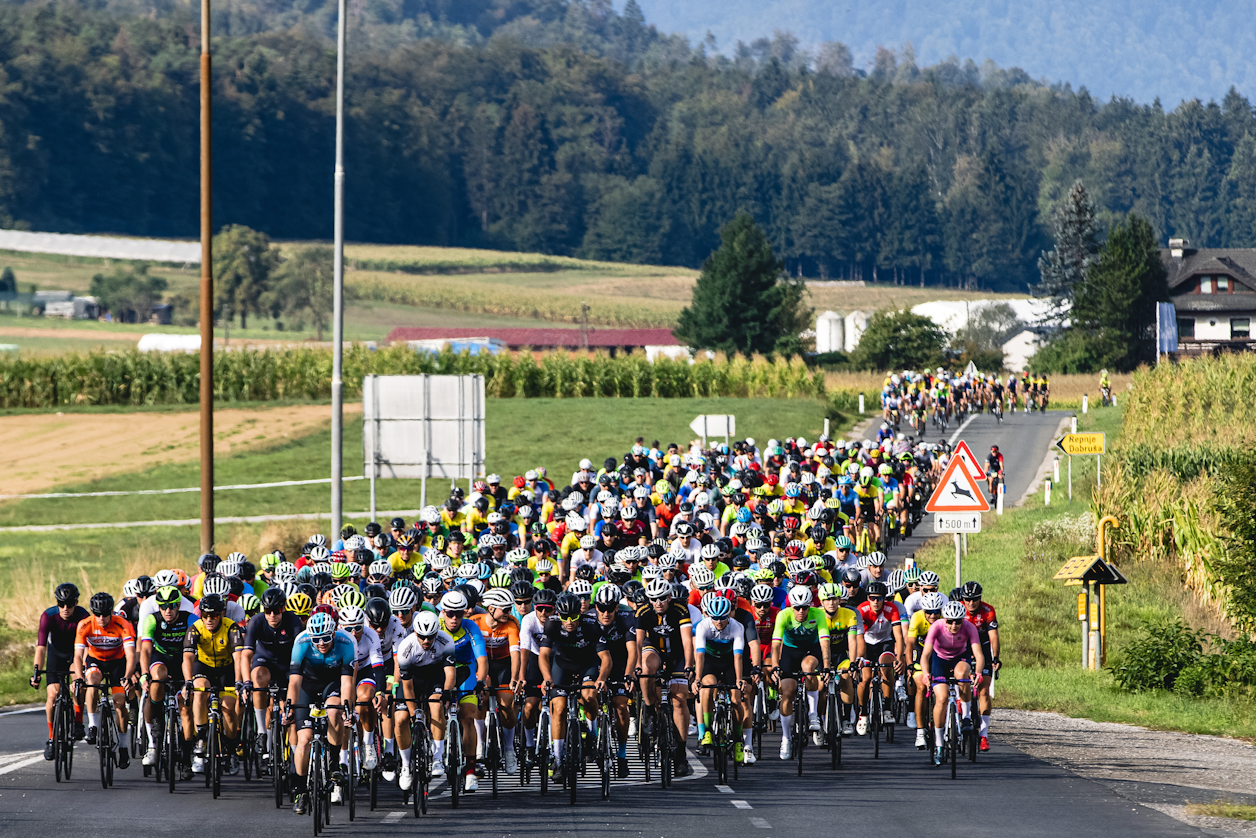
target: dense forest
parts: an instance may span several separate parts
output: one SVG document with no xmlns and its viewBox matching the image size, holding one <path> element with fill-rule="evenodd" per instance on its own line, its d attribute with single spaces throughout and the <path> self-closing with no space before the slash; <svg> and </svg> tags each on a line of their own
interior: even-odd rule
<svg viewBox="0 0 1256 838">
<path fill-rule="evenodd" d="M 1118 98 L 1103 104 L 1065 85 L 1047 86 L 1020 72 L 951 61 L 925 68 L 883 49 L 869 72 L 856 71 L 847 48 L 830 42 L 808 56 L 787 33 L 742 46 L 729 58 L 654 30 L 631 1 L 620 15 L 606 1 L 488 0 L 463 5 L 437 0 L 370 0 L 351 3 L 346 150 L 346 232 L 350 240 L 484 246 L 695 266 L 718 244 L 718 229 L 744 208 L 761 224 L 791 273 L 1023 290 L 1036 276 L 1050 213 L 1079 177 L 1086 183 L 1104 226 L 1133 209 L 1147 216 L 1159 238 L 1182 234 L 1198 245 L 1252 246 L 1256 229 L 1256 113 L 1233 91 L 1221 104 L 1188 102 L 1171 111 Z M 142 15 L 125 6 L 36 3 L 0 8 L 0 221 L 39 230 L 195 237 L 197 229 L 198 32 L 192 11 L 181 5 Z M 334 58 L 326 3 L 286 18 L 262 3 L 240 2 L 220 16 L 215 46 L 215 227 L 242 223 L 278 238 L 331 238 Z"/>
</svg>

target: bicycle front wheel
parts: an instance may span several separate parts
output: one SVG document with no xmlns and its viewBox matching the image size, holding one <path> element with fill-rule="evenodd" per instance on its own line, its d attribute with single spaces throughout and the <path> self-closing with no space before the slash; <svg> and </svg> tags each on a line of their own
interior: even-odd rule
<svg viewBox="0 0 1256 838">
<path fill-rule="evenodd" d="M 583 758 L 581 752 L 581 734 L 579 718 L 576 713 L 568 713 L 567 726 L 565 744 L 565 755 L 564 778 L 568 788 L 570 805 L 575 805 L 577 801 L 579 772 L 583 763 Z M 568 700 L 573 707 L 575 703 L 575 696 L 570 696 Z"/>
</svg>

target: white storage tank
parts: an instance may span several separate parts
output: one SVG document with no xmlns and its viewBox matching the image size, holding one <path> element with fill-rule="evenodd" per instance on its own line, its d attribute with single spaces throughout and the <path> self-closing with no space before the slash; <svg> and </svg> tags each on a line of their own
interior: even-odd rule
<svg viewBox="0 0 1256 838">
<path fill-rule="evenodd" d="M 867 313 L 862 311 L 854 311 L 846 315 L 845 320 L 844 343 L 846 352 L 852 352 L 857 347 L 862 335 L 866 329 L 869 317 Z"/>
<path fill-rule="evenodd" d="M 845 327 L 844 317 L 836 312 L 832 311 L 825 311 L 817 317 L 815 329 L 816 333 L 816 351 L 820 354 L 845 351 L 845 343 L 844 339 Z"/>
</svg>

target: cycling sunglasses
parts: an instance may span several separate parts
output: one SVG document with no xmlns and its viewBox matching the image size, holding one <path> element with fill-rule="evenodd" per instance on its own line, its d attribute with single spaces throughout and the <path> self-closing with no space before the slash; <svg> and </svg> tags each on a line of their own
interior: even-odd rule
<svg viewBox="0 0 1256 838">
<path fill-rule="evenodd" d="M 930 615 L 938 618 L 941 614 L 941 610 L 925 610 L 925 615 Z"/>
<path fill-rule="evenodd" d="M 530 606 L 534 603 L 532 599 L 515 599 L 514 602 L 516 606 Z"/>
<path fill-rule="evenodd" d="M 446 616 L 453 618 L 462 618 L 466 612 L 462 609 L 458 609 L 456 610 L 447 610 L 444 612 Z"/>
<path fill-rule="evenodd" d="M 264 609 L 264 613 L 271 615 L 279 615 L 283 613 L 285 609 L 282 605 L 280 607 L 269 609 Z M 167 610 L 177 608 L 177 605 L 173 605 L 169 606 L 158 606 L 163 610 Z"/>
<path fill-rule="evenodd" d="M 960 625 L 965 622 L 963 619 L 954 620 L 948 619 L 946 622 L 950 625 Z"/>
<path fill-rule="evenodd" d="M 793 610 L 798 611 L 805 611 L 809 610 L 812 606 L 808 605 L 798 605 L 794 606 L 791 606 Z"/>
<path fill-rule="evenodd" d="M 600 603 L 596 603 L 596 607 L 599 612 L 606 613 L 610 613 L 618 610 L 618 603 Z"/>
<path fill-rule="evenodd" d="M 649 597 L 650 601 L 654 603 L 667 601 L 671 599 L 671 594 L 659 597 Z"/>
<path fill-rule="evenodd" d="M 874 602 L 879 602 L 884 601 L 885 597 L 879 596 L 869 596 L 867 601 Z"/>
<path fill-rule="evenodd" d="M 546 611 L 553 611 L 556 607 L 552 605 L 536 605 L 535 610 L 539 612 Z"/>
</svg>

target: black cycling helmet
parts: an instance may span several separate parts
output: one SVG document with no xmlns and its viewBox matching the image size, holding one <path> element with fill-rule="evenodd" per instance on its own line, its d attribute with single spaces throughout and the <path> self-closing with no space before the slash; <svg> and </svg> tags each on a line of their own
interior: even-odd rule
<svg viewBox="0 0 1256 838">
<path fill-rule="evenodd" d="M 353 551 L 352 560 L 365 568 L 374 561 L 374 554 L 371 550 L 363 548 L 358 548 Z"/>
<path fill-rule="evenodd" d="M 334 585 L 335 582 L 331 574 L 323 572 L 325 573 L 316 573 L 311 577 L 310 584 L 314 585 L 316 588 L 321 589 L 329 585 Z"/>
<path fill-rule="evenodd" d="M 55 601 L 60 605 L 70 605 L 77 604 L 79 597 L 79 589 L 72 583 L 62 583 L 55 588 L 54 595 Z"/>
<path fill-rule="evenodd" d="M 387 601 L 388 597 L 388 589 L 382 584 L 375 583 L 367 586 L 363 589 L 363 593 L 368 600 L 378 598 Z"/>
<path fill-rule="evenodd" d="M 240 563 L 240 568 L 238 574 L 239 578 L 249 581 L 254 580 L 257 572 L 257 568 L 252 562 L 245 560 Z"/>
<path fill-rule="evenodd" d="M 752 563 L 750 557 L 743 551 L 735 551 L 730 561 L 734 570 L 745 570 L 749 568 Z"/>
<path fill-rule="evenodd" d="M 858 569 L 852 567 L 843 571 L 841 578 L 844 583 L 846 583 L 858 586 L 862 580 L 862 575 Z"/>
<path fill-rule="evenodd" d="M 220 557 L 212 553 L 205 553 L 200 556 L 197 561 L 198 567 L 203 571 L 209 571 L 214 570 L 221 561 Z"/>
<path fill-rule="evenodd" d="M 382 531 L 381 525 L 377 522 L 371 520 L 364 528 L 365 535 L 369 538 L 373 538 L 381 533 Z"/>
<path fill-rule="evenodd" d="M 968 581 L 961 587 L 960 599 L 965 600 L 980 600 L 983 592 L 982 586 L 977 581 Z"/>
<path fill-rule="evenodd" d="M 95 616 L 100 617 L 112 614 L 115 604 L 114 598 L 106 592 L 98 592 L 92 596 L 89 602 L 89 610 Z"/>
<path fill-rule="evenodd" d="M 461 584 L 454 587 L 453 591 L 461 592 L 466 598 L 468 605 L 468 610 L 473 610 L 478 604 L 480 600 L 480 594 L 476 587 L 467 584 Z"/>
<path fill-rule="evenodd" d="M 532 602 L 536 594 L 536 589 L 529 581 L 519 580 L 513 582 L 510 587 L 510 593 L 515 600 Z"/>
<path fill-rule="evenodd" d="M 556 606 L 556 613 L 560 618 L 567 619 L 578 618 L 582 612 L 580 598 L 569 591 L 565 591 L 557 597 Z"/>
<path fill-rule="evenodd" d="M 224 613 L 226 609 L 226 602 L 223 597 L 217 594 L 210 594 L 203 597 L 200 601 L 199 606 L 202 617 Z"/>
<path fill-rule="evenodd" d="M 661 557 L 667 552 L 666 548 L 662 545 L 653 542 L 647 546 L 647 554 L 649 558 L 656 560 Z"/>
<path fill-rule="evenodd" d="M 557 594 L 552 590 L 548 588 L 536 589 L 533 602 L 535 607 L 548 606 L 555 606 L 557 602 Z"/>
<path fill-rule="evenodd" d="M 785 564 L 778 560 L 770 563 L 768 567 L 776 579 L 787 575 L 787 569 Z"/>
<path fill-rule="evenodd" d="M 311 600 L 316 600 L 318 592 L 318 589 L 309 583 L 301 583 L 297 585 L 296 592 L 305 594 L 311 598 Z"/>
<path fill-rule="evenodd" d="M 493 550 L 492 546 L 484 545 L 479 547 L 476 554 L 479 561 L 484 562 L 492 562 L 494 558 Z"/>
<path fill-rule="evenodd" d="M 283 589 L 279 587 L 270 587 L 265 590 L 260 599 L 263 610 L 268 611 L 272 611 L 285 607 L 287 599 L 286 595 Z"/>
<path fill-rule="evenodd" d="M 155 595 L 157 587 L 152 578 L 146 575 L 142 575 L 136 578 L 136 590 L 137 596 L 148 597 Z"/>
<path fill-rule="evenodd" d="M 522 582 L 531 585 L 535 578 L 534 571 L 526 567 L 515 567 L 510 572 L 510 576 L 513 585 Z"/>
<path fill-rule="evenodd" d="M 611 583 L 622 586 L 632 578 L 630 573 L 624 566 L 616 567 L 612 565 L 607 572 L 608 579 Z"/>
<path fill-rule="evenodd" d="M 957 602 L 962 600 L 962 587 L 955 587 L 947 594 L 948 600 Z"/>
<path fill-rule="evenodd" d="M 878 581 L 872 581 L 868 584 L 866 592 L 869 597 L 885 597 L 889 595 L 888 587 L 885 583 Z"/>
<path fill-rule="evenodd" d="M 244 581 L 238 577 L 229 577 L 228 580 L 230 594 L 239 598 L 244 592 Z"/>
<path fill-rule="evenodd" d="M 395 530 L 405 530 L 406 527 L 404 519 L 400 517 L 394 517 L 390 522 L 390 529 Z"/>
<path fill-rule="evenodd" d="M 812 570 L 805 570 L 798 573 L 794 580 L 795 584 L 809 587 L 813 587 L 819 584 L 819 576 Z"/>
<path fill-rule="evenodd" d="M 385 598 L 376 596 L 370 598 L 367 602 L 364 610 L 367 621 L 373 627 L 382 627 L 388 624 L 392 615 L 388 600 Z"/>
<path fill-rule="evenodd" d="M 347 524 L 342 527 L 340 533 L 341 539 L 347 539 L 357 534 L 356 528 L 352 524 Z"/>
<path fill-rule="evenodd" d="M 576 570 L 575 574 L 575 578 L 592 582 L 596 579 L 597 574 L 593 566 L 586 563 Z"/>
</svg>

